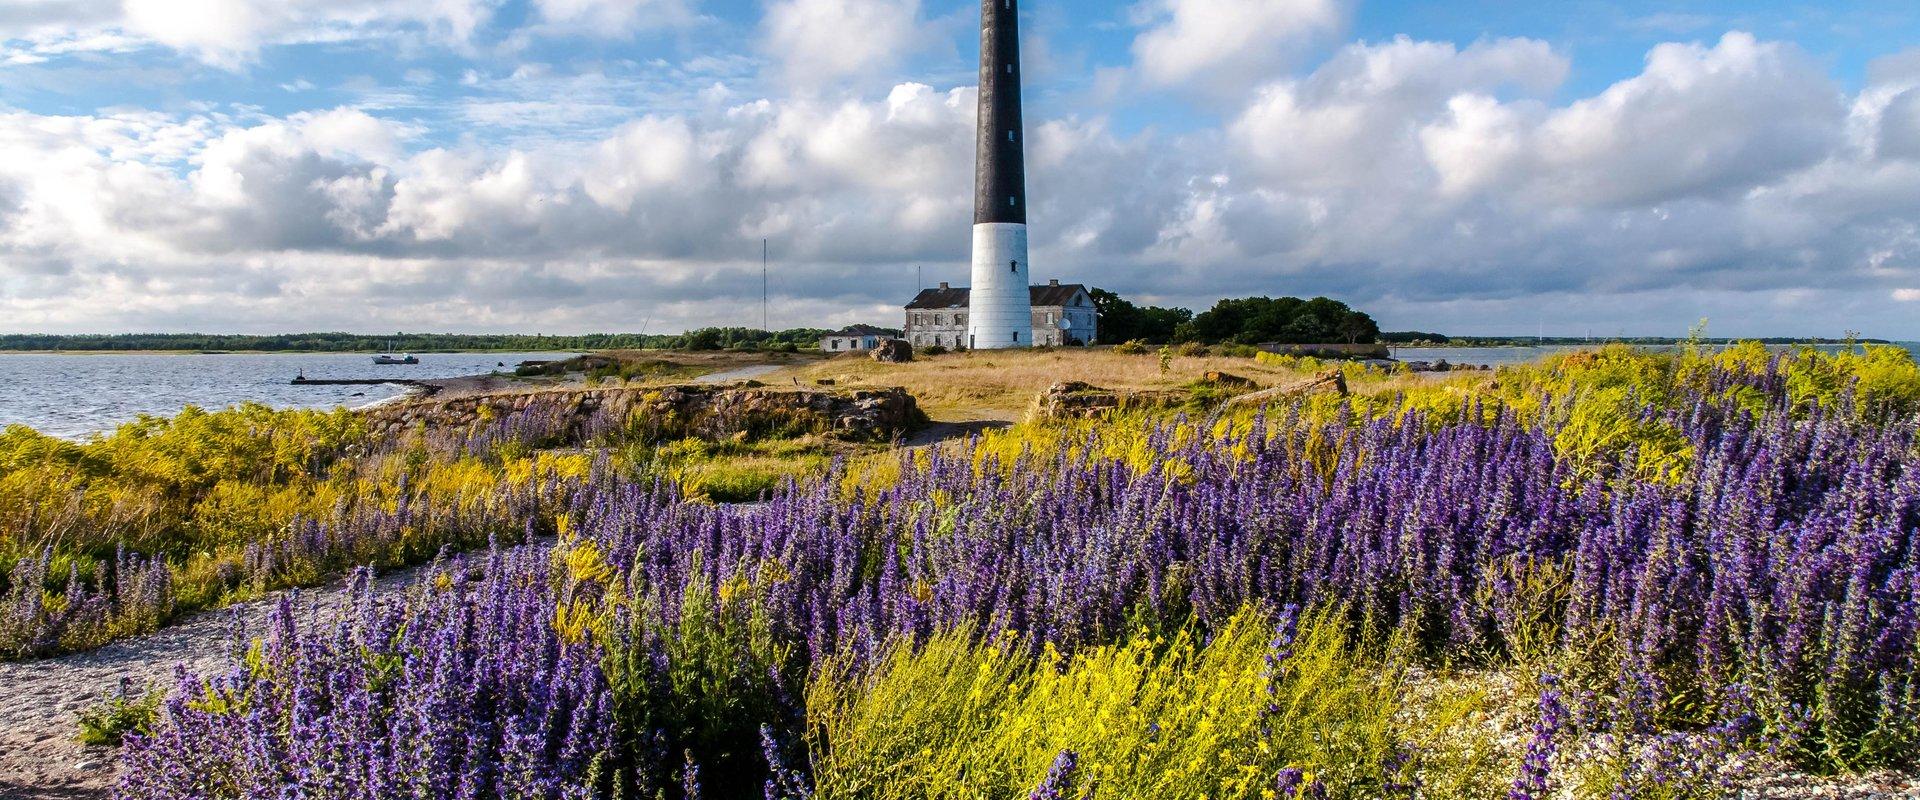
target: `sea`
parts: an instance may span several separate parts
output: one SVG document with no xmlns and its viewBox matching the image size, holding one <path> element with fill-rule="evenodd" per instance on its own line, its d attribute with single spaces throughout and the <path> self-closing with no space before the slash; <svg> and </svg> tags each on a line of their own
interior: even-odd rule
<svg viewBox="0 0 1920 800">
<path fill-rule="evenodd" d="M 54 436 L 75 439 L 106 432 L 143 415 L 172 416 L 189 405 L 215 410 L 250 401 L 281 408 L 354 408 L 391 400 L 407 392 L 401 384 L 354 386 L 293 386 L 293 378 L 423 380 L 509 372 L 523 361 L 567 359 L 572 353 L 470 353 L 418 354 L 420 365 L 374 365 L 371 354 L 50 354 L 0 353 L 0 428 L 22 424 Z"/>
</svg>

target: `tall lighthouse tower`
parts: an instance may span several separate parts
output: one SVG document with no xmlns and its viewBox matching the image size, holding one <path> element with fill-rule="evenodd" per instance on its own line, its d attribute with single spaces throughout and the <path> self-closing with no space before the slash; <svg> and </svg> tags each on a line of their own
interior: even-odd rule
<svg viewBox="0 0 1920 800">
<path fill-rule="evenodd" d="M 1001 349 L 1033 346 L 1033 328 L 1029 282 L 1027 214 L 1017 0 L 982 0 L 982 39 L 979 95 L 975 217 L 968 325 L 969 346 L 975 349 Z"/>
</svg>

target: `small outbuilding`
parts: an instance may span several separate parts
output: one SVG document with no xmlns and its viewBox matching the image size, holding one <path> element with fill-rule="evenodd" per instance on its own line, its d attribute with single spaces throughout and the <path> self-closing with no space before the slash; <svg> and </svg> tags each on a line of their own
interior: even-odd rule
<svg viewBox="0 0 1920 800">
<path fill-rule="evenodd" d="M 822 340 L 820 346 L 822 351 L 826 353 L 871 351 L 896 335 L 896 332 L 868 325 L 854 325 L 829 335 Z"/>
</svg>

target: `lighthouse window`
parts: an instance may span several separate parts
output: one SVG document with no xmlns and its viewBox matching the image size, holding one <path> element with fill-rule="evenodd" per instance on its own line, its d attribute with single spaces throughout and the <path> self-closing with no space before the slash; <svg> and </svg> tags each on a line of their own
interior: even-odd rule
<svg viewBox="0 0 1920 800">
<path fill-rule="evenodd" d="M 1009 202 L 1010 207 L 1014 207 L 1017 206 L 1017 197 L 1010 195 Z"/>
<path fill-rule="evenodd" d="M 1010 267 L 1010 271 L 1014 273 L 1018 272 L 1019 265 L 1017 260 L 1011 262 Z"/>
<path fill-rule="evenodd" d="M 1008 133 L 1008 137 L 1010 143 L 1016 141 L 1015 132 L 1010 130 Z"/>
</svg>

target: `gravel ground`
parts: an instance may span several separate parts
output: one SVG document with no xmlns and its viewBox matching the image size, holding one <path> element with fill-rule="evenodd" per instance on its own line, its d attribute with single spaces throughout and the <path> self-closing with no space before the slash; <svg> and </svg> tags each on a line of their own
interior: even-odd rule
<svg viewBox="0 0 1920 800">
<path fill-rule="evenodd" d="M 1740 795 L 1741 800 L 1866 800 L 1920 798 L 1920 781 L 1913 776 L 1890 773 L 1875 773 L 1838 779 L 1816 779 L 1801 775 L 1786 774 L 1751 780 L 1743 789 Z"/>
<path fill-rule="evenodd" d="M 259 631 L 277 596 L 190 617 L 153 634 L 117 642 L 90 652 L 37 661 L 0 663 L 0 800 L 72 800 L 104 797 L 113 780 L 113 749 L 105 747 L 84 747 L 75 741 L 77 713 L 116 693 L 124 681 L 136 687 L 154 684 L 171 686 L 175 664 L 184 664 L 189 670 L 209 672 L 223 668 L 229 651 L 234 614 L 238 614 L 244 631 Z M 325 587 L 292 592 L 298 619 L 304 627 L 334 618 L 346 596 L 347 583 L 342 581 Z M 399 592 L 410 583 L 411 571 L 400 571 L 378 579 L 374 587 L 381 593 Z"/>
</svg>

